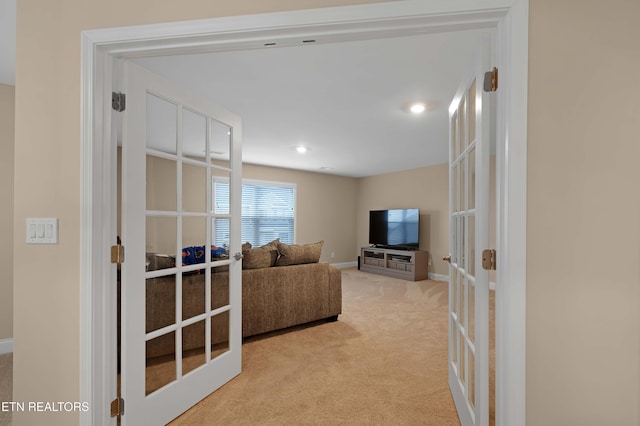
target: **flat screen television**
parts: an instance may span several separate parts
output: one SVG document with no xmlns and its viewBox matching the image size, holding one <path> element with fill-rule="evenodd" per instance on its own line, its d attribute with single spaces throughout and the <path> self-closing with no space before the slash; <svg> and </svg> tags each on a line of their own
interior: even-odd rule
<svg viewBox="0 0 640 426">
<path fill-rule="evenodd" d="M 370 210 L 369 243 L 377 247 L 416 249 L 419 247 L 419 209 L 415 208 L 410 209 Z"/>
</svg>

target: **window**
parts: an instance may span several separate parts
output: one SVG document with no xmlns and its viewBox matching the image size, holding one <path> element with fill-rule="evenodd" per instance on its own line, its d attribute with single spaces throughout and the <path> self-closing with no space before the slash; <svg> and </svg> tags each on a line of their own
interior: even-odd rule
<svg viewBox="0 0 640 426">
<path fill-rule="evenodd" d="M 263 245 L 279 237 L 283 243 L 294 244 L 295 206 L 295 184 L 263 181 L 243 180 L 242 189 L 242 242 L 249 242 L 255 247 Z M 222 178 L 213 178 L 213 187 L 214 213 L 224 214 L 229 212 L 229 186 L 228 179 Z M 222 246 L 229 243 L 229 220 L 223 219 L 214 221 L 214 232 L 213 245 Z"/>
</svg>

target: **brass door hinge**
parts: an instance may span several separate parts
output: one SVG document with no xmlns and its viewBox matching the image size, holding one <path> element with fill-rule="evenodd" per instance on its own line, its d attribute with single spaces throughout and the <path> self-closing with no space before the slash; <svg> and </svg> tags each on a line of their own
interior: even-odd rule
<svg viewBox="0 0 640 426">
<path fill-rule="evenodd" d="M 110 413 L 111 417 L 119 417 L 124 415 L 124 399 L 120 398 L 115 398 L 111 403 L 110 409 Z"/>
<path fill-rule="evenodd" d="M 111 247 L 111 263 L 120 264 L 124 263 L 124 248 L 122 245 L 118 244 Z"/>
<path fill-rule="evenodd" d="M 498 71 L 497 67 L 493 67 L 491 71 L 486 72 L 484 76 L 484 92 L 493 92 L 497 91 L 498 87 Z"/>
<path fill-rule="evenodd" d="M 495 249 L 485 249 L 482 253 L 482 265 L 483 269 L 488 270 L 496 270 L 496 258 L 497 254 Z"/>
</svg>

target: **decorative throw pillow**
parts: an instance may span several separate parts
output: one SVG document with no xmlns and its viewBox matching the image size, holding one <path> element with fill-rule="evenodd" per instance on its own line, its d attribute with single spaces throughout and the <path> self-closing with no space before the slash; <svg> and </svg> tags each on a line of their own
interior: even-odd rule
<svg viewBox="0 0 640 426">
<path fill-rule="evenodd" d="M 262 246 L 263 248 L 267 248 L 272 251 L 271 252 L 271 265 L 269 266 L 276 266 L 276 262 L 279 257 L 278 245 L 280 241 L 279 238 L 276 239 Z"/>
<path fill-rule="evenodd" d="M 205 262 L 205 246 L 191 246 L 182 248 L 182 266 L 196 264 Z M 211 244 L 211 259 L 214 260 L 225 257 L 227 256 L 226 250 L 222 247 L 218 247 Z"/>
<path fill-rule="evenodd" d="M 322 249 L 324 242 L 323 240 L 315 243 L 299 245 L 290 245 L 278 242 L 278 251 L 280 255 L 276 262 L 276 266 L 282 266 L 311 263 L 318 263 L 320 258 Z"/>
<path fill-rule="evenodd" d="M 280 239 L 278 238 L 271 241 L 268 243 L 263 245 L 262 247 L 272 247 L 277 250 L 278 243 L 280 242 Z"/>
<path fill-rule="evenodd" d="M 253 248 L 248 251 L 243 253 L 244 257 L 242 265 L 242 269 L 254 269 L 267 268 L 273 266 L 275 259 L 277 256 L 277 251 L 274 247 L 268 246 L 264 246 L 262 247 Z"/>
<path fill-rule="evenodd" d="M 202 263 L 205 261 L 205 251 L 204 246 L 192 246 L 188 247 L 184 247 L 182 250 L 182 266 L 193 264 Z"/>
</svg>

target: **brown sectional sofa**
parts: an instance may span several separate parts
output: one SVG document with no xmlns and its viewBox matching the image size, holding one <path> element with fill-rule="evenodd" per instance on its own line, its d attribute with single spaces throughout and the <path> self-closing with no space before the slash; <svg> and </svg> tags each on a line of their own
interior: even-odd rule
<svg viewBox="0 0 640 426">
<path fill-rule="evenodd" d="M 341 312 L 342 301 L 341 278 L 341 270 L 326 263 L 311 263 L 301 265 L 281 266 L 243 271 L 243 337 L 250 336 L 322 319 L 336 319 Z"/>
<path fill-rule="evenodd" d="M 326 263 L 307 263 L 284 266 L 273 266 L 242 270 L 242 330 L 243 338 L 323 319 L 336 320 L 341 311 L 342 300 L 341 271 L 337 268 Z M 175 316 L 175 281 L 173 277 L 162 277 L 147 280 L 146 302 L 147 306 L 146 327 L 148 332 L 173 324 Z M 183 275 L 183 320 L 204 312 L 204 293 L 205 273 L 193 273 Z M 228 304 L 228 272 L 212 272 L 212 309 Z M 204 347 L 204 320 L 191 326 L 183 332 L 183 350 L 199 349 Z M 147 343 L 147 359 L 173 353 L 175 341 L 172 334 L 156 339 Z M 218 316 L 219 321 L 212 321 L 212 345 L 225 341 L 228 328 L 228 316 Z"/>
</svg>

